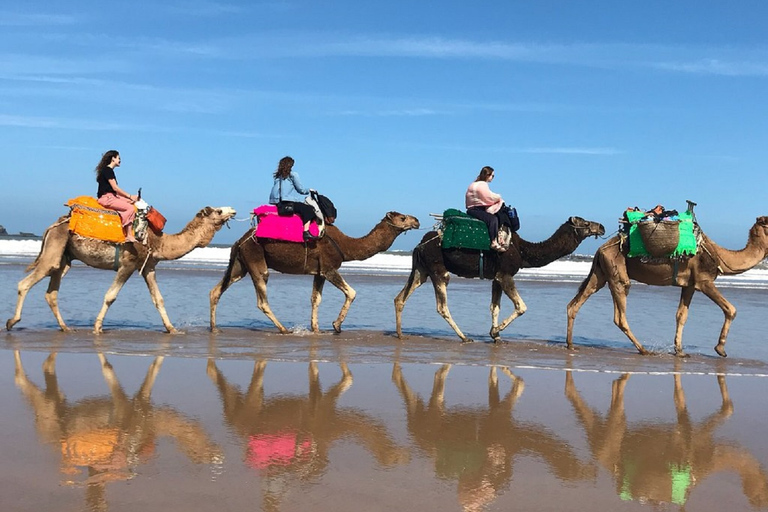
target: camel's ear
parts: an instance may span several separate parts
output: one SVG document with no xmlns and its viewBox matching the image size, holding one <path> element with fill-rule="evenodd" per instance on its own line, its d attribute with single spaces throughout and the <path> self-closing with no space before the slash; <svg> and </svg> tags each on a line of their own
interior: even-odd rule
<svg viewBox="0 0 768 512">
<path fill-rule="evenodd" d="M 386 214 L 386 218 L 392 221 L 393 220 L 393 216 L 397 213 L 393 211 L 391 211 Z"/>
<path fill-rule="evenodd" d="M 572 216 L 569 218 L 569 222 L 573 225 L 579 227 L 583 226 L 587 223 L 586 222 L 583 218 L 576 216 Z"/>
<path fill-rule="evenodd" d="M 764 226 L 768 226 L 768 216 L 760 216 L 762 217 L 757 217 L 756 222 L 758 224 Z"/>
<path fill-rule="evenodd" d="M 206 206 L 199 212 L 197 216 L 199 217 L 203 217 L 211 215 L 213 208 L 209 206 Z"/>
</svg>

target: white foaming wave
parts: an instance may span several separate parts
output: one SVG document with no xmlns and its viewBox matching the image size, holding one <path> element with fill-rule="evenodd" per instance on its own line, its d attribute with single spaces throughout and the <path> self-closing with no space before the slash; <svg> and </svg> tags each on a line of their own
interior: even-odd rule
<svg viewBox="0 0 768 512">
<path fill-rule="evenodd" d="M 409 253 L 378 253 L 367 260 L 345 262 L 341 267 L 357 273 L 380 275 L 406 275 L 411 271 L 412 258 Z M 568 281 L 581 280 L 588 275 L 591 265 L 591 261 L 577 261 L 559 260 L 540 268 L 524 269 L 518 273 L 517 278 L 546 281 Z M 206 247 L 197 248 L 177 261 L 193 266 L 199 265 L 226 266 L 229 260 L 230 247 Z M 34 259 L 40 251 L 42 241 L 38 240 L 0 240 L 0 257 L 11 260 L 26 259 Z M 718 285 L 744 288 L 768 288 L 768 269 L 753 269 L 736 276 L 720 276 L 717 281 Z"/>
</svg>

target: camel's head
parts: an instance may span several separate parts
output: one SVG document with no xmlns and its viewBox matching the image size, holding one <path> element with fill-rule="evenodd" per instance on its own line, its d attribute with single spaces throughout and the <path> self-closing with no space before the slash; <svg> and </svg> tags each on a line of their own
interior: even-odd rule
<svg viewBox="0 0 768 512">
<path fill-rule="evenodd" d="M 412 229 L 418 229 L 420 226 L 419 220 L 415 217 L 393 211 L 388 212 L 383 220 L 387 222 L 390 225 L 397 228 L 402 232 Z"/>
<path fill-rule="evenodd" d="M 236 210 L 230 207 L 206 207 L 198 212 L 197 217 L 202 218 L 200 219 L 207 218 L 213 222 L 216 230 L 220 229 L 225 224 L 236 215 Z"/>
<path fill-rule="evenodd" d="M 760 216 L 762 217 L 757 217 L 756 222 L 750 232 L 750 239 L 754 238 L 758 239 L 765 251 L 766 256 L 768 257 L 768 216 Z"/>
<path fill-rule="evenodd" d="M 605 229 L 603 225 L 597 222 L 589 221 L 577 216 L 573 216 L 569 218 L 568 222 L 577 234 L 582 240 L 592 236 L 596 237 L 605 235 Z"/>
</svg>

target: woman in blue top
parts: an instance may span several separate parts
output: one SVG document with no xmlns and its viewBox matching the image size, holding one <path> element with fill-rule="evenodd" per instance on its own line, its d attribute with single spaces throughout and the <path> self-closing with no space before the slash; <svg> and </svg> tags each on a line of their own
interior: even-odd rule
<svg viewBox="0 0 768 512">
<path fill-rule="evenodd" d="M 303 232 L 304 241 L 316 238 L 309 233 L 309 225 L 312 220 L 316 218 L 315 208 L 305 203 L 302 196 L 306 196 L 310 193 L 310 189 L 305 189 L 300 182 L 298 174 L 292 170 L 294 163 L 294 159 L 289 156 L 285 156 L 279 162 L 278 169 L 273 173 L 274 181 L 269 200 L 270 204 L 277 204 L 282 201 L 292 202 L 294 207 L 294 212 L 302 218 L 304 234 Z"/>
</svg>

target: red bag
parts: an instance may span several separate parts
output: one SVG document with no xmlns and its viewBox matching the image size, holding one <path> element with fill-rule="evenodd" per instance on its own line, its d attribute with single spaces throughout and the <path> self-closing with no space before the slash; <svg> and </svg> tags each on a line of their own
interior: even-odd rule
<svg viewBox="0 0 768 512">
<path fill-rule="evenodd" d="M 159 234 L 163 229 L 166 222 L 166 218 L 155 208 L 150 206 L 147 212 L 146 217 L 148 223 L 150 227 L 154 232 Z"/>
</svg>

